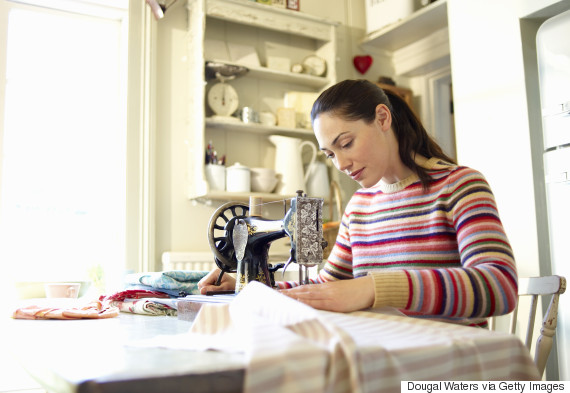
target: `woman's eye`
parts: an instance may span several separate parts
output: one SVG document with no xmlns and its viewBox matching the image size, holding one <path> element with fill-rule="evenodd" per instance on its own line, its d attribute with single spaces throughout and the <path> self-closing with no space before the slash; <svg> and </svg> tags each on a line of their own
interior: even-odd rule
<svg viewBox="0 0 570 393">
<path fill-rule="evenodd" d="M 331 153 L 327 154 L 324 156 L 328 159 L 331 159 L 335 156 Z"/>
<path fill-rule="evenodd" d="M 344 148 L 349 148 L 352 144 L 353 141 L 352 140 L 348 142 L 341 146 L 341 148 L 346 149 Z"/>
</svg>

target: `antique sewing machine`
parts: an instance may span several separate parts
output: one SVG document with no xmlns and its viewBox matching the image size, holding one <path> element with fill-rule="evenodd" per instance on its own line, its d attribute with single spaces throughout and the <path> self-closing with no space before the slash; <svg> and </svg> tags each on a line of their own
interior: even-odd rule
<svg viewBox="0 0 570 393">
<path fill-rule="evenodd" d="M 309 284 L 309 269 L 320 264 L 323 258 L 323 249 L 327 246 L 322 229 L 322 215 L 323 199 L 307 197 L 302 191 L 298 191 L 296 196 L 291 199 L 289 209 L 285 200 L 284 219 L 271 220 L 261 217 L 262 200 L 258 197 L 250 197 L 249 205 L 237 202 L 228 202 L 217 209 L 211 218 L 208 227 L 208 238 L 216 265 L 221 269 L 216 285 L 220 284 L 224 274 L 236 273 L 236 290 L 210 292 L 206 295 L 221 295 L 238 294 L 250 281 L 258 281 L 271 287 L 275 286 L 274 273 L 281 268 L 285 271 L 288 265 L 293 262 L 299 264 L 299 283 Z M 178 300 L 178 319 L 193 321 L 202 305 L 208 301 L 199 296 L 189 295 Z M 289 258 L 286 263 L 279 263 L 274 266 L 268 263 L 271 242 L 289 236 L 291 245 Z M 222 296 L 216 296 L 223 302 L 232 300 Z"/>
<path fill-rule="evenodd" d="M 212 216 L 208 227 L 209 243 L 214 255 L 216 265 L 222 270 L 217 280 L 217 286 L 225 273 L 236 272 L 236 294 L 250 281 L 259 281 L 271 287 L 275 286 L 274 272 L 281 268 L 285 270 L 292 261 L 299 265 L 299 283 L 304 284 L 309 283 L 309 269 L 321 263 L 323 258 L 323 250 L 326 246 L 322 230 L 322 215 L 323 199 L 307 197 L 302 191 L 298 191 L 297 196 L 291 199 L 289 209 L 285 206 L 284 218 L 279 220 L 271 220 L 261 217 L 262 200 L 258 197 L 250 197 L 249 206 L 241 203 L 230 202 L 221 206 Z M 272 242 L 286 236 L 290 238 L 291 247 L 288 262 L 274 265 L 268 264 L 268 254 Z"/>
</svg>

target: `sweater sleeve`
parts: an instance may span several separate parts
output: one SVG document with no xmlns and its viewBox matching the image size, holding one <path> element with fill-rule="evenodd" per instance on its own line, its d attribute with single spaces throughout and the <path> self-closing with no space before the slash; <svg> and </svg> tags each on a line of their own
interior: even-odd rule
<svg viewBox="0 0 570 393">
<path fill-rule="evenodd" d="M 508 313 L 514 309 L 517 301 L 517 274 L 513 253 L 499 217 L 494 197 L 488 184 L 483 175 L 469 168 L 461 168 L 456 177 L 451 177 L 441 197 L 446 199 L 448 221 L 455 229 L 461 266 L 429 269 L 404 269 L 397 271 L 379 271 L 371 272 L 375 285 L 376 296 L 374 307 L 391 306 L 420 314 L 462 318 L 479 318 Z"/>
</svg>

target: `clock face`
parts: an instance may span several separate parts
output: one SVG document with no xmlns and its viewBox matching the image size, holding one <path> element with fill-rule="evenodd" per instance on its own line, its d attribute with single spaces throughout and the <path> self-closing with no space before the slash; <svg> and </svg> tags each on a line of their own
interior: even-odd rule
<svg viewBox="0 0 570 393">
<path fill-rule="evenodd" d="M 208 94 L 208 104 L 215 114 L 221 116 L 230 116 L 237 110 L 239 103 L 237 92 L 231 85 L 221 82 L 223 83 L 218 83 L 212 86 Z"/>
<path fill-rule="evenodd" d="M 324 76 L 326 72 L 326 61 L 322 58 L 318 56 L 314 55 L 310 55 L 304 59 L 302 64 L 306 72 L 311 75 L 318 76 Z"/>
</svg>

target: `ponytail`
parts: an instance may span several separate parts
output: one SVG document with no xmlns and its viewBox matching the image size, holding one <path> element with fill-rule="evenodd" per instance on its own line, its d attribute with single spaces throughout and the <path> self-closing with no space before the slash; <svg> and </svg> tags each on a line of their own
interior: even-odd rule
<svg viewBox="0 0 570 393">
<path fill-rule="evenodd" d="M 417 164 L 414 158 L 417 153 L 428 158 L 437 157 L 447 162 L 455 164 L 455 160 L 448 156 L 428 133 L 419 119 L 405 101 L 398 95 L 386 88 L 384 91 L 391 105 L 388 106 L 392 114 L 392 127 L 398 141 L 400 158 L 405 165 L 417 173 L 425 190 L 428 189 L 432 179 L 424 168 Z"/>
</svg>

